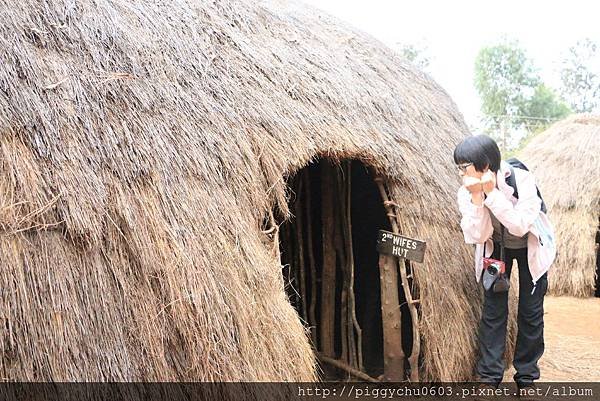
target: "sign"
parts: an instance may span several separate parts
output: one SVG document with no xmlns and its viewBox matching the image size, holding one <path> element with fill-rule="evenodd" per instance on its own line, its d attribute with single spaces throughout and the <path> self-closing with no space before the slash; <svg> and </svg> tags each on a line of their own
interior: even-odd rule
<svg viewBox="0 0 600 401">
<path fill-rule="evenodd" d="M 383 230 L 379 230 L 379 235 L 377 245 L 378 252 L 388 255 L 402 258 L 421 263 L 423 262 L 426 247 L 426 243 L 423 241 L 410 238 L 387 231 Z"/>
</svg>

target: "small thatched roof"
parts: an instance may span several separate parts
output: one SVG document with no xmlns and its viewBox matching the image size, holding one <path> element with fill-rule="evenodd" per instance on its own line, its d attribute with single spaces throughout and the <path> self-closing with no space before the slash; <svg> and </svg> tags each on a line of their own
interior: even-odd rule
<svg viewBox="0 0 600 401">
<path fill-rule="evenodd" d="M 421 297 L 424 377 L 445 380 L 471 377 L 475 359 L 476 329 L 480 311 L 479 291 L 472 277 L 472 260 L 459 229 L 455 198 L 458 182 L 450 151 L 468 133 L 462 117 L 448 95 L 434 82 L 377 41 L 317 11 L 292 2 L 219 1 L 155 2 L 84 1 L 59 3 L 23 0 L 0 4 L 0 284 L 3 288 L 0 306 L 5 329 L 0 367 L 3 378 L 25 380 L 314 380 L 314 358 L 305 331 L 284 291 L 280 264 L 260 229 L 263 219 L 275 205 L 286 214 L 288 194 L 284 179 L 317 157 L 360 159 L 385 177 L 395 200 L 402 204 L 404 232 L 428 241 L 428 255 L 415 274 Z"/>
<path fill-rule="evenodd" d="M 558 254 L 549 277 L 549 291 L 555 295 L 566 294 L 580 296 L 590 296 L 594 293 L 596 264 L 595 237 L 600 215 L 600 116 L 582 114 L 572 116 L 551 126 L 548 130 L 536 136 L 522 152 L 521 157 L 525 164 L 534 171 L 538 186 L 548 208 L 550 218 L 556 230 Z"/>
</svg>

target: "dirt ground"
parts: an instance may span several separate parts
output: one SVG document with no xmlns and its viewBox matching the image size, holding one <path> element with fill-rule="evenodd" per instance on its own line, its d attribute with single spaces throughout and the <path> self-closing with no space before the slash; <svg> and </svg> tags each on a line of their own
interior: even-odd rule
<svg viewBox="0 0 600 401">
<path fill-rule="evenodd" d="M 545 327 L 544 331 L 545 343 L 545 352 L 539 363 L 541 374 L 540 381 L 600 381 L 600 298 L 588 298 L 558 297 L 546 296 L 544 304 L 545 312 Z M 511 380 L 515 369 L 511 367 L 506 373 L 505 380 Z"/>
</svg>

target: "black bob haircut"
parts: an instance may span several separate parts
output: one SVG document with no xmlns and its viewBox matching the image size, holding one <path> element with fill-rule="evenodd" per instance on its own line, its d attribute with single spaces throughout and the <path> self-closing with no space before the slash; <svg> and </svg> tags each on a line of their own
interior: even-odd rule
<svg viewBox="0 0 600 401">
<path fill-rule="evenodd" d="M 472 163 L 477 171 L 482 172 L 488 165 L 490 170 L 496 173 L 500 169 L 501 154 L 497 144 L 493 139 L 486 135 L 482 134 L 468 137 L 456 146 L 454 153 L 454 162 L 457 164 L 468 163 Z"/>
</svg>

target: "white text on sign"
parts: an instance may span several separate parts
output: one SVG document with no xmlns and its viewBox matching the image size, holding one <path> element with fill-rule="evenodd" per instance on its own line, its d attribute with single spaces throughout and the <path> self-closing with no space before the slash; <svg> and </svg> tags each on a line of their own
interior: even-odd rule
<svg viewBox="0 0 600 401">
<path fill-rule="evenodd" d="M 408 249 L 406 248 L 402 248 L 398 246 L 393 246 L 392 249 L 392 254 L 395 256 L 402 257 L 406 258 L 408 254 Z"/>
<path fill-rule="evenodd" d="M 417 242 L 411 240 L 407 238 L 394 236 L 393 239 L 393 245 L 396 247 L 402 247 L 404 248 L 416 250 L 417 248 Z"/>
</svg>

